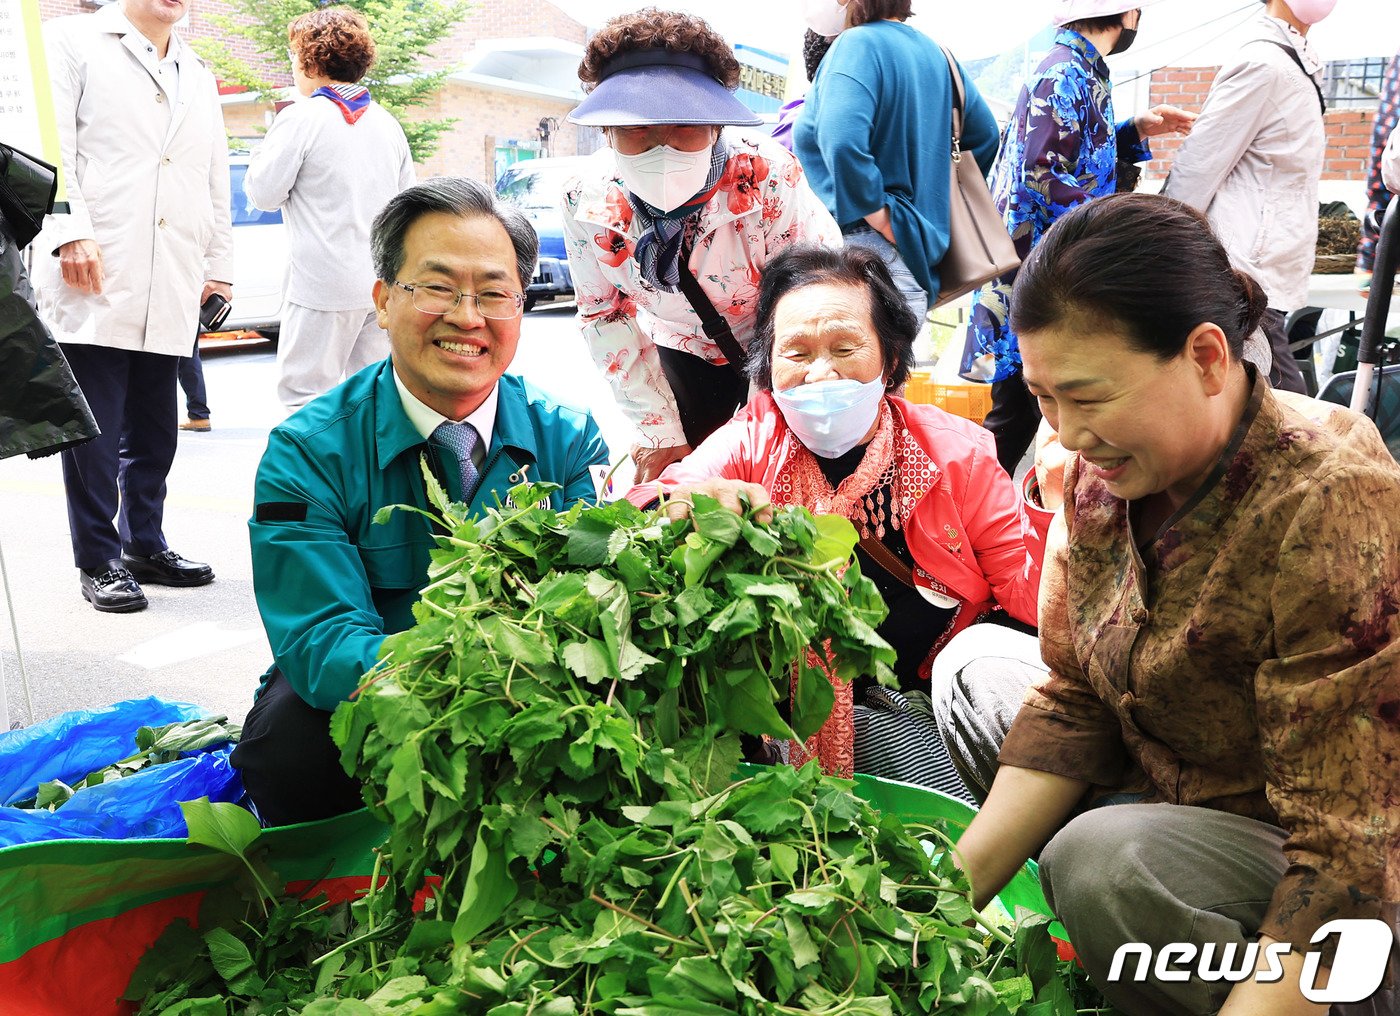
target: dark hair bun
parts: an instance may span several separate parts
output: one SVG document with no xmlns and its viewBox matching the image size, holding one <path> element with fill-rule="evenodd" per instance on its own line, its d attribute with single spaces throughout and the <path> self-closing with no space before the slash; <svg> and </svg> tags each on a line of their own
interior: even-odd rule
<svg viewBox="0 0 1400 1016">
<path fill-rule="evenodd" d="M 1268 307 L 1268 298 L 1261 285 L 1251 274 L 1235 268 L 1232 272 L 1236 284 L 1240 291 L 1240 301 L 1241 307 L 1240 326 L 1242 338 L 1246 339 L 1257 330 Z"/>
</svg>

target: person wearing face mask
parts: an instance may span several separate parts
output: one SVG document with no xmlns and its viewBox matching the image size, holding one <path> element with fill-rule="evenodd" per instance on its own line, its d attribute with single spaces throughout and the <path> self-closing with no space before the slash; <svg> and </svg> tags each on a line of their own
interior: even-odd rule
<svg viewBox="0 0 1400 1016">
<path fill-rule="evenodd" d="M 563 200 L 564 231 L 577 298 L 578 322 L 595 361 L 611 385 L 619 405 L 640 436 L 632 452 L 638 480 L 650 480 L 706 438 L 748 400 L 743 349 L 753 331 L 755 300 L 764 268 L 776 252 L 803 239 L 839 245 L 840 231 L 810 189 L 793 154 L 763 134 L 748 138 L 724 127 L 755 126 L 762 122 L 733 95 L 741 71 L 732 49 L 703 19 L 649 8 L 612 19 L 589 41 L 578 73 L 589 93 L 569 117 L 574 123 L 602 128 L 609 144 L 565 190 Z"/>
<path fill-rule="evenodd" d="M 806 245 L 782 252 L 767 267 L 760 291 L 749 368 L 757 392 L 747 407 L 684 460 L 669 467 L 656 483 L 639 484 L 626 496 L 643 507 L 664 493 L 672 517 L 685 513 L 689 494 L 704 493 L 739 511 L 743 497 L 762 514 L 766 505 L 796 505 L 849 518 L 863 537 L 856 553 L 862 573 L 874 579 L 891 610 L 878 631 L 897 651 L 898 690 L 858 678 L 853 685 L 833 678 L 837 699 L 831 718 L 809 742 L 787 745 L 786 758 L 799 765 L 814 756 L 827 771 L 848 776 L 854 771 L 912 782 L 970 799 L 936 733 L 927 692 L 931 661 L 954 634 L 981 619 L 999 622 L 1008 643 L 1026 639 L 1038 661 L 1033 632 L 1044 538 L 1053 515 L 1021 495 L 996 460 L 993 442 L 985 429 L 931 406 L 910 403 L 894 394 L 907 378 L 918 322 L 879 254 L 866 248 L 825 249 Z"/>
<path fill-rule="evenodd" d="M 938 266 L 947 250 L 950 236 L 950 178 L 953 84 L 944 51 L 923 32 L 905 23 L 912 13 L 912 0 L 803 0 L 804 19 L 812 32 L 837 38 L 821 64 L 793 130 L 794 150 L 809 173 L 813 188 L 840 225 L 847 244 L 867 246 L 882 255 L 912 311 L 921 321 L 940 288 Z M 963 74 L 966 96 L 961 144 L 984 173 L 991 167 L 997 148 L 997 122 L 969 76 Z"/>
<path fill-rule="evenodd" d="M 1287 312 L 1306 306 L 1318 231 L 1318 191 L 1326 150 L 1321 82 L 1323 65 L 1307 41 L 1308 29 L 1331 13 L 1338 0 L 1265 0 L 1264 9 L 1251 27 L 1249 37 L 1218 72 L 1194 130 L 1179 151 L 1163 193 L 1203 210 L 1235 263 L 1261 281 L 1270 306 L 1261 323 L 1274 355 L 1269 381 L 1275 387 L 1306 394 L 1306 384 L 1289 347 L 1284 325 Z"/>
<path fill-rule="evenodd" d="M 1058 30 L 1051 50 L 1023 86 L 988 183 L 1023 262 L 1058 218 L 1087 201 L 1115 193 L 1119 161 L 1138 163 L 1152 159 L 1148 138 L 1172 132 L 1189 133 L 1196 115 L 1165 104 L 1132 118 L 1115 121 L 1109 69 L 1104 57 L 1125 52 L 1136 39 L 1143 7 L 1156 0 L 1054 0 L 1053 20 Z M 1009 322 L 1013 272 L 983 287 L 974 296 L 963 366 L 964 374 L 993 382 L 993 407 L 984 424 L 996 437 L 999 459 L 1008 472 L 1014 472 L 1034 437 L 1041 416 L 1021 380 L 1018 342 Z"/>
</svg>

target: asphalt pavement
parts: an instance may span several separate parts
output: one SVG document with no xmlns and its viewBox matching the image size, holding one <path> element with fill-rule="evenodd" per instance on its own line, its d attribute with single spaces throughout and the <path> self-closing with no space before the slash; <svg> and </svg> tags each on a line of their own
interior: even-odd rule
<svg viewBox="0 0 1400 1016">
<path fill-rule="evenodd" d="M 59 458 L 18 458 L 0 460 L 0 544 L 6 584 L 0 591 L 0 627 L 1 729 L 44 719 L 60 713 L 149 695 L 194 703 L 241 721 L 271 657 L 254 602 L 247 530 L 255 471 L 269 432 L 287 415 L 275 397 L 275 352 L 268 342 L 245 341 L 206 347 L 203 353 L 213 429 L 207 433 L 180 433 L 179 448 L 168 482 L 164 530 L 170 547 L 189 558 L 210 563 L 217 577 L 211 585 L 190 590 L 146 585 L 149 608 L 133 614 L 99 614 L 81 596 L 72 556 Z M 569 306 L 542 307 L 526 316 L 513 371 L 522 374 L 563 403 L 592 410 L 617 460 L 631 444 L 632 434 L 585 349 Z"/>
</svg>

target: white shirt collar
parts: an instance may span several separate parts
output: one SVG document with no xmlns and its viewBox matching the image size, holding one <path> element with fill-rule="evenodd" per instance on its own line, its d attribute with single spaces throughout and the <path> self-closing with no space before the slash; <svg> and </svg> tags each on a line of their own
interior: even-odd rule
<svg viewBox="0 0 1400 1016">
<path fill-rule="evenodd" d="M 124 36 L 130 34 L 136 35 L 146 44 L 152 46 L 151 59 L 152 66 L 163 61 L 156 57 L 153 51 L 154 44 L 144 37 L 124 13 L 119 3 L 113 2 L 102 8 L 97 12 L 112 22 L 106 29 Z M 183 43 L 179 32 L 172 30 L 167 48 L 166 61 L 177 61 L 181 60 Z"/>
<path fill-rule="evenodd" d="M 393 374 L 403 409 L 415 429 L 426 441 L 439 425 L 445 422 L 467 422 L 472 424 L 480 439 L 477 447 L 484 452 L 491 445 L 498 401 L 499 381 L 495 384 L 482 404 L 462 421 L 451 420 L 422 402 L 405 385 L 395 368 Z"/>
</svg>

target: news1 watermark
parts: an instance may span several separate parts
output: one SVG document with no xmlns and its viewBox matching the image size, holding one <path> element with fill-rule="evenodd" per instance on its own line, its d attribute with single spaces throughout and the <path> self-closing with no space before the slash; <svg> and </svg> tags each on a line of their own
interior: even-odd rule
<svg viewBox="0 0 1400 1016">
<path fill-rule="evenodd" d="M 1251 978 L 1261 983 L 1274 983 L 1284 978 L 1283 958 L 1295 952 L 1292 943 L 1275 942 L 1263 947 L 1256 941 L 1239 948 L 1235 942 L 1218 948 L 1216 944 L 1170 943 L 1155 950 L 1147 944 L 1127 943 L 1116 950 L 1106 979 L 1111 983 L 1126 981 L 1186 982 L 1194 978 L 1209 982 L 1237 983 Z M 1378 990 L 1384 978 L 1396 934 L 1383 920 L 1337 919 L 1324 924 L 1312 937 L 1309 945 L 1316 946 L 1334 934 L 1339 938 L 1325 989 L 1317 987 L 1322 954 L 1312 949 L 1305 952 L 1300 984 L 1302 994 L 1310 1003 L 1347 1004 L 1367 1000 Z"/>
</svg>

